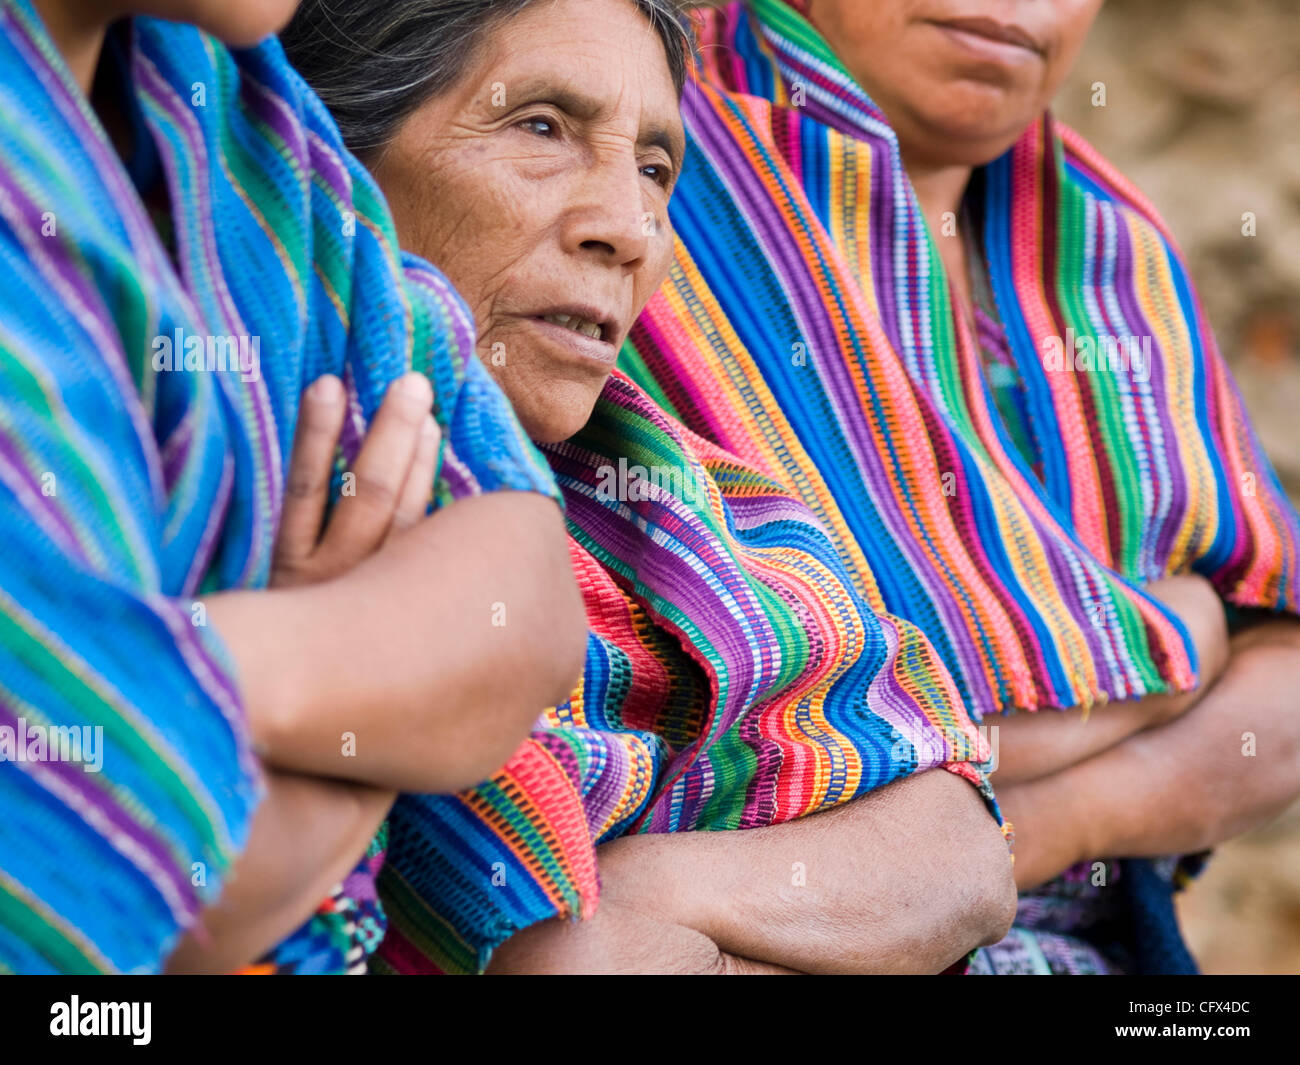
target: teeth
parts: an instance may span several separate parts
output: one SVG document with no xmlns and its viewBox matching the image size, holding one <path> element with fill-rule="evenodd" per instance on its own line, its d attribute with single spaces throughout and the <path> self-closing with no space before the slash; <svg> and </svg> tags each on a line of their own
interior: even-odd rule
<svg viewBox="0 0 1300 1065">
<path fill-rule="evenodd" d="M 598 340 L 603 337 L 603 328 L 598 324 L 579 317 L 564 315 L 546 315 L 544 320 L 570 330 Z"/>
</svg>

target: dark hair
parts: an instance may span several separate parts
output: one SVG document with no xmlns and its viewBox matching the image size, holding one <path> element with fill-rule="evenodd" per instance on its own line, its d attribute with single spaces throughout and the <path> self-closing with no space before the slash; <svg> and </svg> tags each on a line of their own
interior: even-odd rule
<svg viewBox="0 0 1300 1065">
<path fill-rule="evenodd" d="M 349 149 L 362 157 L 386 147 L 403 121 L 426 101 L 454 85 L 487 32 L 540 0 L 304 0 L 280 37 L 289 59 L 329 108 Z M 685 82 L 689 50 L 687 35 L 677 12 L 677 0 L 627 0 L 645 16 L 660 37 L 679 97 Z"/>
</svg>

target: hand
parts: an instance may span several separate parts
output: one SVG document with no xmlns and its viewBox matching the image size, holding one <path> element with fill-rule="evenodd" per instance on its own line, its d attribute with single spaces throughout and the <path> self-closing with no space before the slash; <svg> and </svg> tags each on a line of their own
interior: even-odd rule
<svg viewBox="0 0 1300 1065">
<path fill-rule="evenodd" d="M 346 414 L 346 395 L 338 377 L 322 376 L 304 392 L 286 487 L 286 496 L 273 562 L 271 586 L 280 588 L 324 582 L 348 571 L 383 546 L 392 535 L 417 523 L 427 514 L 437 465 L 441 433 L 430 411 L 433 399 L 431 384 L 423 375 L 411 372 L 392 384 L 371 426 L 355 464 L 355 494 L 342 497 L 322 534 L 335 455 Z"/>
<path fill-rule="evenodd" d="M 790 974 L 794 971 L 723 953 L 709 937 L 688 928 L 646 914 L 614 902 L 605 901 L 591 919 L 578 923 L 554 919 L 524 930 L 496 949 L 488 969 L 488 974 L 715 975 L 763 975 Z"/>
<path fill-rule="evenodd" d="M 1211 583 L 1200 575 L 1186 574 L 1163 579 L 1146 586 L 1147 593 L 1169 607 L 1182 621 L 1191 636 L 1197 655 L 1200 682 L 1193 699 L 1176 696 L 1158 697 L 1168 700 L 1167 712 L 1157 724 L 1176 718 L 1209 689 L 1222 674 L 1229 661 L 1229 637 L 1223 601 Z"/>
</svg>

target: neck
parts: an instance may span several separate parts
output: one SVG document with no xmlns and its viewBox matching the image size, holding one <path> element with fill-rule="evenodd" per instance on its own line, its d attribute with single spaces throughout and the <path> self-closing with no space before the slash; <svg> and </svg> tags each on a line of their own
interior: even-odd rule
<svg viewBox="0 0 1300 1065">
<path fill-rule="evenodd" d="M 52 41 L 68 66 L 77 84 L 85 94 L 89 96 L 108 26 L 120 13 L 109 0 L 32 0 Z"/>
<path fill-rule="evenodd" d="M 962 201 L 972 173 L 972 167 L 960 165 L 937 166 L 914 163 L 904 157 L 904 167 L 915 190 L 923 212 L 931 231 L 936 237 L 944 231 L 944 215 L 951 212 L 954 217 L 959 214 Z"/>
<path fill-rule="evenodd" d="M 913 185 L 949 281 L 956 309 L 968 314 L 972 301 L 964 246 L 957 224 L 963 198 L 972 173 L 972 167 L 959 165 L 939 166 L 913 165 L 904 156 L 904 166 Z"/>
</svg>

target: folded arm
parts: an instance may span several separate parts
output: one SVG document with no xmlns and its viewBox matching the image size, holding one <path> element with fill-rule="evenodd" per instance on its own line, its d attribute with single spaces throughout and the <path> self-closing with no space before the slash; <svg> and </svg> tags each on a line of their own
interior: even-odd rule
<svg viewBox="0 0 1300 1065">
<path fill-rule="evenodd" d="M 266 795 L 254 817 L 247 847 L 235 863 L 229 883 L 217 904 L 205 910 L 199 927 L 188 932 L 167 963 L 169 973 L 230 973 L 257 960 L 306 921 L 329 894 L 355 867 L 389 812 L 397 794 L 354 784 L 269 772 Z"/>
<path fill-rule="evenodd" d="M 207 600 L 208 616 L 235 659 L 254 740 L 269 765 L 288 771 L 347 779 L 400 790 L 454 793 L 488 777 L 506 760 L 544 708 L 565 700 L 582 668 L 587 622 L 570 564 L 563 515 L 551 499 L 527 492 L 500 492 L 460 500 L 426 516 L 438 449 L 429 382 L 412 373 L 391 388 L 354 465 L 356 489 L 325 518 L 334 453 L 345 414 L 345 395 L 338 379 L 322 378 L 303 397 L 271 590 L 220 593 Z"/>
<path fill-rule="evenodd" d="M 1000 793 L 1009 785 L 1040 779 L 1107 750 L 1140 732 L 1170 723 L 1195 705 L 1221 676 L 1229 657 L 1228 633 L 1222 603 L 1212 586 L 1202 577 L 1189 575 L 1168 578 L 1151 585 L 1146 591 L 1167 605 L 1182 619 L 1195 645 L 1200 681 L 1195 691 L 1155 695 L 1141 699 L 1107 704 L 1086 715 L 1080 712 L 1047 710 L 986 720 L 997 732 L 997 764 L 992 781 Z"/>
<path fill-rule="evenodd" d="M 571 572 L 562 517 L 554 503 L 538 495 L 501 493 L 459 501 L 433 515 L 343 576 L 318 585 L 259 592 L 221 594 L 208 600 L 208 615 L 237 661 L 253 736 L 268 763 L 285 770 L 350 779 L 401 790 L 455 792 L 491 775 L 508 757 L 542 709 L 565 699 L 581 669 L 586 620 Z"/>
<path fill-rule="evenodd" d="M 1022 891 L 1041 884 L 1077 862 L 1100 857 L 1138 857 L 1203 851 L 1276 816 L 1300 795 L 1300 620 L 1280 619 L 1232 637 L 1224 673 L 1190 710 L 1167 725 L 1142 731 L 1109 750 L 1052 775 L 1026 783 L 997 787 L 1000 804 L 1017 829 L 1016 881 Z"/>
<path fill-rule="evenodd" d="M 931 771 L 895 783 L 833 810 L 763 829 L 626 837 L 600 848 L 603 902 L 595 920 L 580 926 L 554 922 L 528 930 L 500 947 L 489 971 L 711 972 L 920 973 L 941 971 L 977 946 L 999 940 L 1010 926 L 1016 906 L 1009 853 L 1000 831 L 975 789 L 947 771 Z"/>
</svg>

